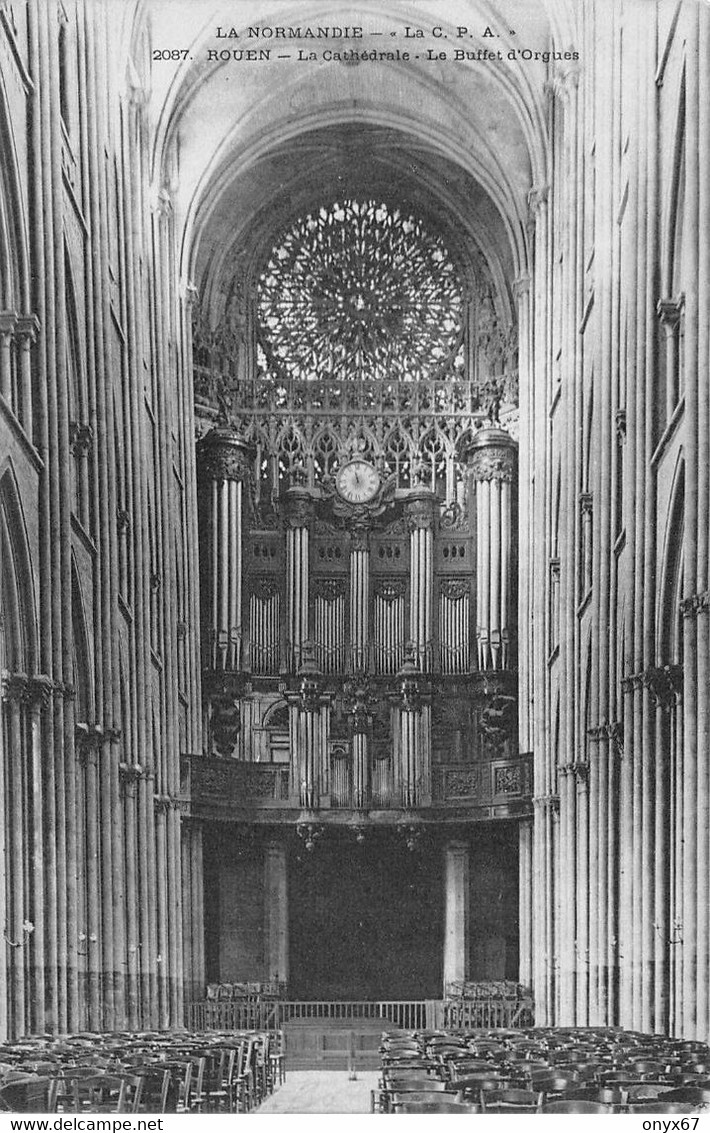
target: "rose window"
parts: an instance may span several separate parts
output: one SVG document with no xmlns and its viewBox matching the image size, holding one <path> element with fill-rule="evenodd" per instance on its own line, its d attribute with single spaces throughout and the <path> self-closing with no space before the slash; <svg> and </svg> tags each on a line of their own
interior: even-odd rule
<svg viewBox="0 0 710 1133">
<path fill-rule="evenodd" d="M 464 296 L 457 268 L 440 236 L 428 229 L 419 219 L 383 203 L 347 199 L 311 213 L 297 221 L 276 245 L 259 279 L 257 300 L 260 344 L 260 368 L 276 378 L 319 380 L 413 380 L 441 378 L 462 365 L 463 346 Z"/>
</svg>

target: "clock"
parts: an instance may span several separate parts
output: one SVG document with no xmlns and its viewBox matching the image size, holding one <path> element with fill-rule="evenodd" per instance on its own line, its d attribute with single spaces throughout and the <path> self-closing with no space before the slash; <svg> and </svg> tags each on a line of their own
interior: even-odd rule
<svg viewBox="0 0 710 1133">
<path fill-rule="evenodd" d="M 377 494 L 380 487 L 380 476 L 376 469 L 367 461 L 360 459 L 355 459 L 342 466 L 338 471 L 336 477 L 336 488 L 343 499 L 352 504 L 365 504 L 371 502 Z"/>
</svg>

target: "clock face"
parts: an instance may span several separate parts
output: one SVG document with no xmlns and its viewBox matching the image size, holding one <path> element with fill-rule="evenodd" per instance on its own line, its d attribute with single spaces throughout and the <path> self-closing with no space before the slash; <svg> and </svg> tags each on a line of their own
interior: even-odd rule
<svg viewBox="0 0 710 1133">
<path fill-rule="evenodd" d="M 370 464 L 363 460 L 353 460 L 339 469 L 336 478 L 336 487 L 342 497 L 349 503 L 360 504 L 370 502 L 376 495 L 380 486 L 380 478 L 376 469 Z"/>
</svg>

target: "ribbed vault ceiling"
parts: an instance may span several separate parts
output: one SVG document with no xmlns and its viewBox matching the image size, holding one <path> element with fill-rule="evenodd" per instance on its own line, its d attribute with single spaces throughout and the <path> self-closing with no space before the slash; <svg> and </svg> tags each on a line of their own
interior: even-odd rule
<svg viewBox="0 0 710 1133">
<path fill-rule="evenodd" d="M 285 223 L 308 210 L 343 195 L 377 197 L 412 208 L 436 225 L 465 256 L 485 255 L 501 294 L 510 297 L 512 281 L 528 263 L 527 200 L 531 187 L 545 183 L 545 86 L 550 68 L 541 62 L 507 59 L 509 50 L 544 50 L 552 47 L 552 31 L 543 5 L 504 0 L 497 5 L 452 0 L 402 4 L 313 2 L 216 4 L 209 0 L 146 0 L 154 44 L 178 39 L 190 46 L 192 61 L 153 69 L 152 116 L 156 125 L 153 163 L 155 184 L 169 189 L 182 242 L 182 272 L 185 280 L 196 284 L 215 317 L 236 276 L 251 272 Z M 256 45 L 243 34 L 253 25 L 361 25 L 367 34 L 354 45 L 360 50 L 388 47 L 421 51 L 419 62 L 304 63 L 293 60 L 265 63 L 209 62 L 208 50 Z M 450 37 L 440 41 L 450 53 L 456 46 L 497 48 L 505 54 L 502 62 L 431 62 L 424 57 L 436 24 Z M 405 26 L 424 28 L 428 36 L 423 47 L 403 39 Z M 228 41 L 215 39 L 216 26 L 237 28 L 243 38 Z M 475 38 L 457 41 L 456 26 L 468 26 Z M 495 30 L 498 39 L 481 39 L 486 26 Z"/>
</svg>

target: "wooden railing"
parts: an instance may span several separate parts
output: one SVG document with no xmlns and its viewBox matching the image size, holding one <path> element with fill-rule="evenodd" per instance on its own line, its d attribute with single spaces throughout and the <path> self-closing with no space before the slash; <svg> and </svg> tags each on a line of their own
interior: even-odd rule
<svg viewBox="0 0 710 1133">
<path fill-rule="evenodd" d="M 186 1025 L 192 1030 L 231 1030 L 254 1029 L 259 1030 L 280 1029 L 288 1022 L 382 1020 L 383 1027 L 390 1026 L 407 1030 L 435 1029 L 444 1025 L 444 1003 L 439 1000 L 389 1001 L 278 1001 L 252 1002 L 244 1000 L 210 1000 L 193 1003 L 188 1006 Z"/>
<path fill-rule="evenodd" d="M 410 1030 L 427 1028 L 433 1025 L 431 1021 L 439 1006 L 439 1001 L 289 1001 L 281 1004 L 281 1016 L 282 1024 L 298 1020 L 380 1020 L 396 1027 Z"/>
<path fill-rule="evenodd" d="M 182 759 L 182 794 L 192 813 L 198 816 L 230 813 L 236 808 L 267 809 L 284 811 L 300 809 L 298 798 L 290 795 L 289 768 L 287 764 L 254 763 L 215 757 L 184 755 Z M 437 764 L 432 769 L 432 796 L 430 805 L 444 818 L 447 808 L 466 806 L 472 808 L 492 808 L 496 816 L 517 815 L 529 811 L 532 794 L 532 757 L 527 753 L 512 759 L 501 758 L 456 764 Z M 401 809 L 401 800 L 392 789 L 390 760 L 379 760 L 386 771 L 379 769 L 372 785 L 372 805 L 378 809 Z M 334 789 L 329 801 L 332 808 L 348 809 L 354 806 L 349 776 L 345 775 L 339 789 Z M 332 764 L 338 763 L 331 748 Z M 333 782 L 338 783 L 334 767 Z"/>
<path fill-rule="evenodd" d="M 466 1030 L 502 1028 L 506 1029 L 527 1027 L 534 1025 L 533 999 L 508 1000 L 495 997 L 488 997 L 472 1000 L 453 1000 L 445 1003 L 443 1014 L 445 1028 L 453 1030 L 461 1029 Z"/>
<path fill-rule="evenodd" d="M 275 1001 L 223 1000 L 207 1000 L 188 1004 L 186 1012 L 187 1016 L 186 1023 L 188 1029 L 200 1031 L 217 1030 L 228 1031 L 235 1030 L 278 1030 L 280 1026 L 279 1019 L 280 1002 Z"/>
</svg>

